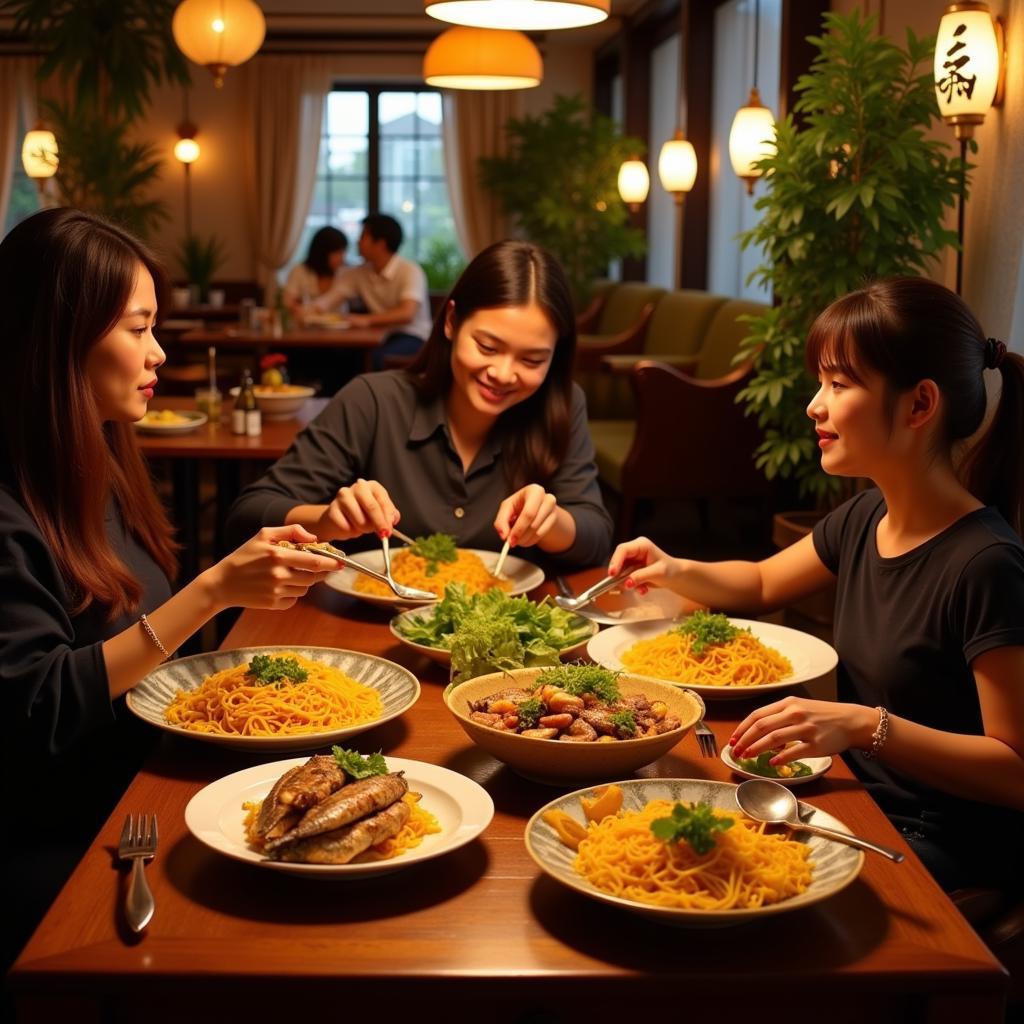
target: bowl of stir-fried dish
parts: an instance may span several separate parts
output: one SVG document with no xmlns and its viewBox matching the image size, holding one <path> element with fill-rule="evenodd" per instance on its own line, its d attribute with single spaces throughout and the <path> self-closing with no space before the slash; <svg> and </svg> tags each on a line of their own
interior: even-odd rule
<svg viewBox="0 0 1024 1024">
<path fill-rule="evenodd" d="M 526 778 L 559 784 L 566 781 L 619 778 L 666 755 L 702 717 L 705 708 L 699 696 L 679 687 L 577 662 L 553 667 L 525 668 L 488 674 L 449 686 L 444 693 L 445 703 L 465 732 L 479 747 Z"/>
</svg>

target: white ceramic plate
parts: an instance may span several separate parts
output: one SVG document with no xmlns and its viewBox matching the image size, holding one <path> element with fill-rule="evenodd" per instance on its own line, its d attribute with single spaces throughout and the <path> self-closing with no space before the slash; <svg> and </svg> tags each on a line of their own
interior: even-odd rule
<svg viewBox="0 0 1024 1024">
<path fill-rule="evenodd" d="M 691 927 L 708 927 L 734 925 L 805 907 L 830 897 L 850 884 L 858 875 L 863 865 L 864 852 L 844 844 L 804 833 L 793 833 L 799 841 L 806 841 L 812 850 L 813 870 L 811 884 L 802 894 L 777 903 L 754 909 L 714 910 L 695 910 L 654 906 L 615 896 L 595 887 L 573 869 L 575 852 L 562 844 L 553 829 L 542 820 L 542 814 L 555 809 L 563 811 L 585 826 L 580 797 L 592 795 L 593 790 L 588 787 L 555 799 L 535 813 L 526 826 L 525 837 L 528 851 L 541 869 L 557 881 L 587 896 L 666 923 Z M 738 812 L 735 796 L 736 785 L 705 780 L 667 779 L 632 779 L 616 783 L 624 792 L 623 809 L 638 810 L 652 800 L 661 799 L 691 803 L 702 800 L 710 802 L 715 808 Z M 849 829 L 836 818 L 804 802 L 798 802 L 801 819 L 849 833 Z"/>
<path fill-rule="evenodd" d="M 317 865 L 274 861 L 249 848 L 245 839 L 243 802 L 262 800 L 284 772 L 305 762 L 307 758 L 294 758 L 251 767 L 217 780 L 199 791 L 189 802 L 185 811 L 186 825 L 196 838 L 210 848 L 233 859 L 277 871 L 314 878 L 358 878 L 391 872 L 442 855 L 466 844 L 482 833 L 493 817 L 494 806 L 488 792 L 467 777 L 445 768 L 418 761 L 386 756 L 390 771 L 404 771 L 410 789 L 422 795 L 421 807 L 435 816 L 441 828 L 439 833 L 425 836 L 419 846 L 391 860 L 341 865 Z"/>
<path fill-rule="evenodd" d="M 404 645 L 422 654 L 428 658 L 444 666 L 450 666 L 451 656 L 449 649 L 433 647 L 410 640 L 401 633 L 398 627 L 403 620 L 407 621 L 412 617 L 430 616 L 432 605 L 425 608 L 412 608 L 400 613 L 390 621 L 389 626 L 392 635 Z M 559 653 L 561 658 L 569 658 L 576 657 L 583 653 L 590 638 L 598 632 L 599 626 L 593 622 L 589 622 L 590 635 L 571 647 L 563 648 Z"/>
<path fill-rule="evenodd" d="M 393 595 L 381 596 L 364 593 L 355 589 L 356 570 L 345 568 L 329 575 L 325 581 L 328 586 L 345 594 L 382 607 L 421 607 L 430 602 L 402 600 Z M 503 567 L 503 576 L 512 581 L 511 595 L 516 596 L 534 589 L 544 582 L 544 571 L 527 561 L 513 556 L 508 556 Z M 352 554 L 353 559 L 378 572 L 384 572 L 383 553 L 380 549 Z M 494 569 L 499 553 L 477 549 L 459 549 L 469 551 L 477 555 L 488 569 Z M 392 557 L 400 551 L 403 547 L 392 547 Z"/>
<path fill-rule="evenodd" d="M 820 678 L 836 667 L 838 656 L 830 645 L 812 635 L 781 625 L 751 620 L 730 618 L 731 623 L 740 628 L 749 628 L 757 639 L 778 651 L 789 659 L 793 666 L 792 675 L 775 683 L 736 687 L 677 683 L 699 694 L 706 700 L 742 699 L 766 695 Z M 587 652 L 594 661 L 612 670 L 626 670 L 620 656 L 638 640 L 652 639 L 678 624 L 674 619 L 650 622 L 639 622 L 613 627 L 599 633 L 588 642 Z"/>
<path fill-rule="evenodd" d="M 289 386 L 294 389 L 286 392 L 277 392 L 257 384 L 254 389 L 257 405 L 263 416 L 270 420 L 280 420 L 287 419 L 297 414 L 311 397 L 316 394 L 315 388 L 299 385 Z M 235 386 L 230 389 L 229 393 L 232 398 L 237 398 L 241 388 Z"/>
<path fill-rule="evenodd" d="M 186 422 L 172 422 L 164 423 L 142 419 L 134 422 L 135 428 L 140 432 L 156 434 L 182 434 L 190 432 L 205 424 L 208 420 L 207 414 L 201 411 L 185 410 L 172 410 L 179 416 L 185 418 Z"/>
<path fill-rule="evenodd" d="M 731 745 L 727 745 L 721 750 L 720 758 L 734 773 L 746 779 L 768 779 L 786 786 L 794 786 L 812 781 L 824 774 L 832 767 L 832 756 L 814 757 L 802 757 L 797 759 L 811 768 L 811 774 L 788 778 L 762 775 L 748 771 L 740 766 L 733 757 Z"/>
<path fill-rule="evenodd" d="M 252 647 L 194 655 L 165 663 L 144 678 L 127 696 L 127 704 L 130 710 L 145 721 L 169 732 L 197 740 L 252 751 L 278 751 L 307 750 L 335 743 L 375 727 L 402 714 L 415 704 L 420 694 L 419 681 L 407 669 L 383 658 L 358 652 L 331 648 L 278 645 L 274 647 Z M 382 716 L 375 720 L 325 732 L 275 737 L 222 735 L 189 730 L 167 722 L 164 713 L 178 691 L 198 688 L 207 676 L 247 661 L 256 653 L 272 654 L 290 650 L 309 659 L 324 662 L 340 670 L 362 684 L 380 691 L 383 708 Z"/>
</svg>

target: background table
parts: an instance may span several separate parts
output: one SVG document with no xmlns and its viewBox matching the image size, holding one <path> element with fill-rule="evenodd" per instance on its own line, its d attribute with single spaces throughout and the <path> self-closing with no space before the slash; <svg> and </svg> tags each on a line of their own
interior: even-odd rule
<svg viewBox="0 0 1024 1024">
<path fill-rule="evenodd" d="M 273 756 L 247 758 L 197 742 L 166 738 L 109 819 L 14 968 L 10 981 L 22 1008 L 39 1020 L 95 1018 L 96 1006 L 113 1017 L 143 1008 L 146 1023 L 255 1019 L 343 1019 L 368 1013 L 376 1021 L 611 1021 L 814 1020 L 845 1021 L 998 1021 L 1006 980 L 1001 968 L 840 760 L 825 778 L 805 786 L 799 794 L 863 834 L 908 853 L 900 866 L 869 854 L 860 878 L 836 897 L 815 906 L 738 928 L 690 930 L 662 926 L 570 892 L 540 873 L 526 852 L 522 835 L 527 817 L 562 790 L 525 782 L 472 745 L 441 703 L 445 673 L 392 638 L 385 613 L 321 586 L 287 613 L 244 612 L 224 647 L 281 643 L 328 645 L 378 653 L 409 666 L 423 680 L 423 697 L 405 716 L 359 736 L 353 746 L 447 766 L 474 779 L 489 791 L 497 807 L 494 821 L 482 837 L 460 850 L 401 872 L 355 882 L 311 881 L 240 864 L 208 850 L 187 832 L 182 815 L 189 799 L 211 780 Z M 121 917 L 126 872 L 116 873 L 112 854 L 128 812 L 157 812 L 161 837 L 158 855 L 147 870 L 156 901 L 155 919 L 141 938 L 128 934 Z M 730 779 L 721 761 L 700 759 L 692 735 L 640 775 Z M 708 718 L 721 745 L 750 702 L 711 703 Z M 591 573 L 573 578 L 578 587 L 595 579 Z"/>
</svg>

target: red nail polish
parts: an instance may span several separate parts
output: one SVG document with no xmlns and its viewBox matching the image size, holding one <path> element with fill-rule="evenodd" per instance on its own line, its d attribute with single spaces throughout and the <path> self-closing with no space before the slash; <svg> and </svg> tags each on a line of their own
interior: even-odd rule
<svg viewBox="0 0 1024 1024">
<path fill-rule="evenodd" d="M 626 589 L 632 589 L 636 587 L 636 583 L 630 578 L 625 581 L 624 585 Z"/>
</svg>

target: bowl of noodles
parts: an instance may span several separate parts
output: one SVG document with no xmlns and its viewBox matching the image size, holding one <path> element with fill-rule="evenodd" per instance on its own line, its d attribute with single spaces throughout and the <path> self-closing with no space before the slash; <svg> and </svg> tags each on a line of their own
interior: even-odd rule
<svg viewBox="0 0 1024 1024">
<path fill-rule="evenodd" d="M 821 678 L 836 668 L 838 657 L 832 646 L 809 634 L 776 624 L 697 612 L 683 620 L 628 623 L 602 631 L 588 642 L 587 653 L 597 663 L 613 670 L 627 671 L 642 678 L 683 685 L 707 699 L 741 699 L 764 696 Z M 689 624 L 697 622 L 711 632 L 694 631 Z"/>
<path fill-rule="evenodd" d="M 557 882 L 591 898 L 669 924 L 694 927 L 716 927 L 740 924 L 806 907 L 833 896 L 854 881 L 863 866 L 864 854 L 860 850 L 822 837 L 778 831 L 747 819 L 737 807 L 734 784 L 704 780 L 672 779 L 631 779 L 599 791 L 587 788 L 557 798 L 535 813 L 525 828 L 527 850 L 542 871 Z M 651 822 L 672 817 L 677 805 L 715 819 L 712 848 L 701 854 L 685 840 L 673 842 L 660 839 L 651 828 Z M 841 821 L 805 802 L 799 802 L 800 819 L 850 833 Z M 607 790 L 621 789 L 621 807 L 609 810 Z M 599 807 L 602 817 L 595 822 L 587 816 L 588 805 Z"/>
<path fill-rule="evenodd" d="M 432 563 L 404 546 L 391 552 L 392 573 L 396 582 L 435 593 L 440 600 L 448 583 L 461 583 L 469 593 L 480 593 L 496 587 L 513 596 L 524 594 L 544 583 L 544 571 L 527 561 L 513 556 L 506 557 L 501 580 L 491 575 L 497 561 L 498 553 L 481 550 L 458 548 L 455 560 L 450 562 L 436 561 Z M 325 582 L 329 586 L 345 594 L 382 607 L 410 607 L 430 602 L 410 601 L 399 598 L 386 586 L 349 568 L 328 575 Z M 384 572 L 383 552 L 378 550 L 355 553 L 353 558 L 376 572 Z"/>
<path fill-rule="evenodd" d="M 316 392 L 315 388 L 308 386 L 289 384 L 266 385 L 257 383 L 253 389 L 258 407 L 262 415 L 268 419 L 286 419 L 296 415 Z M 232 397 L 237 397 L 240 389 L 236 386 L 229 391 Z"/>
<path fill-rule="evenodd" d="M 574 671 L 573 665 L 554 668 L 522 668 L 480 676 L 448 687 L 444 693 L 445 704 L 469 737 L 476 745 L 523 777 L 547 784 L 561 785 L 567 782 L 616 778 L 632 772 L 662 757 L 677 745 L 703 715 L 705 707 L 699 697 L 689 691 L 660 682 L 620 674 L 614 682 L 623 701 L 640 696 L 651 702 L 662 702 L 676 724 L 669 731 L 610 741 L 568 742 L 558 738 L 539 738 L 491 725 L 475 710 L 493 696 L 523 692 L 534 693 L 546 679 Z M 521 701 L 521 696 L 509 696 L 515 702 Z"/>
<path fill-rule="evenodd" d="M 127 707 L 140 718 L 168 732 L 219 745 L 248 750 L 303 750 L 338 742 L 397 717 L 409 709 L 421 694 L 417 677 L 401 666 L 376 656 L 336 648 L 300 647 L 254 647 L 200 654 L 168 662 L 149 674 L 127 696 Z"/>
</svg>

